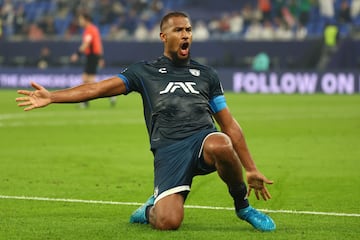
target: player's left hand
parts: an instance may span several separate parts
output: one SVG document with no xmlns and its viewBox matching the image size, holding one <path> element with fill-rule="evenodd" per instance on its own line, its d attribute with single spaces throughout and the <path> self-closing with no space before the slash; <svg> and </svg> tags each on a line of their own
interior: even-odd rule
<svg viewBox="0 0 360 240">
<path fill-rule="evenodd" d="M 249 196 L 252 190 L 254 190 L 255 195 L 258 200 L 260 200 L 261 195 L 262 199 L 266 201 L 266 200 L 271 199 L 271 196 L 265 185 L 266 184 L 273 184 L 273 181 L 272 181 L 268 179 L 262 174 L 259 171 L 255 170 L 257 171 L 247 171 L 246 174 L 249 189 L 248 192 L 247 196 Z"/>
</svg>

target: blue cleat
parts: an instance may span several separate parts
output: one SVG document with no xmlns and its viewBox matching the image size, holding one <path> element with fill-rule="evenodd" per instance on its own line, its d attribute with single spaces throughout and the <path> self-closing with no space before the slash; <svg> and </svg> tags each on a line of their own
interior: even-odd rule
<svg viewBox="0 0 360 240">
<path fill-rule="evenodd" d="M 260 212 L 254 208 L 250 206 L 246 207 L 248 208 L 241 209 L 236 213 L 239 218 L 247 222 L 252 225 L 255 229 L 262 231 L 272 231 L 276 229 L 276 226 L 274 222 L 270 217 L 265 214 Z"/>
<path fill-rule="evenodd" d="M 144 204 L 134 211 L 130 217 L 130 223 L 134 223 L 147 224 L 149 223 L 146 217 L 146 215 L 145 213 L 148 206 L 152 206 L 154 203 L 155 199 L 153 195 L 144 203 Z"/>
</svg>

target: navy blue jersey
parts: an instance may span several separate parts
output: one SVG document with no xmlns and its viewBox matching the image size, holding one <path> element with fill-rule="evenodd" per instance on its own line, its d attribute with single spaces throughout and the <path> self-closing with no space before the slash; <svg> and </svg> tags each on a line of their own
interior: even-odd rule
<svg viewBox="0 0 360 240">
<path fill-rule="evenodd" d="M 142 62 L 134 64 L 125 69 L 119 76 L 126 84 L 127 93 L 134 91 L 141 93 L 144 109 L 144 115 L 150 139 L 152 150 L 157 148 L 190 136 L 199 130 L 210 129 L 216 128 L 212 117 L 213 109 L 210 105 L 211 100 L 219 96 L 223 96 L 223 90 L 217 74 L 212 68 L 200 64 L 192 60 L 185 66 L 175 66 L 171 60 L 164 56 L 152 62 Z"/>
</svg>

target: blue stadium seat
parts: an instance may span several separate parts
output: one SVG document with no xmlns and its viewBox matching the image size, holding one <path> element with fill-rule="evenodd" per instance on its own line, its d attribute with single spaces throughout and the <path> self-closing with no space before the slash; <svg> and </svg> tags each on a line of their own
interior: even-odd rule
<svg viewBox="0 0 360 240">
<path fill-rule="evenodd" d="M 353 20 L 353 24 L 357 26 L 360 26 L 360 15 L 359 15 Z"/>
<path fill-rule="evenodd" d="M 341 37 L 345 37 L 349 35 L 351 31 L 351 26 L 348 24 L 341 24 L 339 27 L 339 33 Z"/>
<path fill-rule="evenodd" d="M 69 15 L 65 18 L 56 18 L 54 19 L 54 23 L 56 30 L 56 31 L 59 35 L 63 35 L 66 31 L 68 26 L 70 23 L 72 19 L 72 17 L 73 16 Z"/>
<path fill-rule="evenodd" d="M 100 34 L 103 36 L 105 36 L 109 34 L 111 26 L 110 24 L 108 24 L 100 26 Z"/>
</svg>

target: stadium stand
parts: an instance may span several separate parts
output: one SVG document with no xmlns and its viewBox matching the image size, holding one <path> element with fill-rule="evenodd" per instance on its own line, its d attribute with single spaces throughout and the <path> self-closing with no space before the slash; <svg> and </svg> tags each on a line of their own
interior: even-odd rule
<svg viewBox="0 0 360 240">
<path fill-rule="evenodd" d="M 58 60 L 58 64 L 66 63 L 63 49 L 72 49 L 81 36 L 81 28 L 77 25 L 76 16 L 77 12 L 85 10 L 91 13 L 94 21 L 99 27 L 107 49 L 111 47 L 112 42 L 123 42 L 127 44 L 138 42 L 152 42 L 158 39 L 158 26 L 160 18 L 169 10 L 181 10 L 190 14 L 193 21 L 195 40 L 206 42 L 205 47 L 199 45 L 198 49 L 206 49 L 206 46 L 213 46 L 215 42 L 229 41 L 230 46 L 236 47 L 236 43 L 245 44 L 252 44 L 253 52 L 244 54 L 248 48 L 233 52 L 236 57 L 226 51 L 221 52 L 223 48 L 218 45 L 211 51 L 211 57 L 199 51 L 200 58 L 206 59 L 210 63 L 227 66 L 248 65 L 248 58 L 257 54 L 258 49 L 266 50 L 271 57 L 273 67 L 303 68 L 309 65 L 302 62 L 305 54 L 308 58 L 315 49 L 320 48 L 324 29 L 327 24 L 337 24 L 341 39 L 356 38 L 360 28 L 360 0 L 254 0 L 250 1 L 226 0 L 222 1 L 208 0 L 204 7 L 204 1 L 198 0 L 115 0 L 0 0 L 0 39 L 2 43 L 0 47 L 0 65 L 25 65 L 33 63 L 43 45 L 55 47 L 50 48 L 52 53 Z M 302 52 L 296 49 L 288 51 L 294 52 L 294 56 L 284 56 L 280 54 L 285 52 L 275 46 L 268 49 L 268 45 L 278 46 L 285 48 L 295 46 L 303 48 Z M 38 42 L 39 47 L 30 50 L 20 45 L 25 41 Z M 107 57 L 110 64 L 125 64 L 124 60 L 117 58 L 109 53 Z M 60 41 L 64 47 L 59 54 L 56 46 Z M 309 67 L 314 67 L 319 59 L 314 58 L 309 62 L 316 62 Z M 21 56 L 19 49 L 23 49 L 26 56 Z M 259 46 L 250 42 L 261 42 Z M 304 49 L 310 49 L 308 53 L 304 54 Z M 270 11 L 265 12 L 268 4 Z M 321 54 L 318 49 L 315 53 Z M 8 49 L 14 49 L 10 53 Z M 132 60 L 128 58 L 126 63 Z"/>
<path fill-rule="evenodd" d="M 196 0 L 183 0 L 179 1 L 161 0 L 138 0 L 126 1 L 102 0 L 98 1 L 68 0 L 0 0 L 2 25 L 4 38 L 10 38 L 16 35 L 26 34 L 29 30 L 29 25 L 36 24 L 44 31 L 47 20 L 54 26 L 55 30 L 53 34 L 59 38 L 64 37 L 78 11 L 86 10 L 92 13 L 95 23 L 99 25 L 104 37 L 108 37 L 111 27 L 116 25 L 131 33 L 143 22 L 149 31 L 157 24 L 160 18 L 166 11 L 178 9 L 189 13 L 194 21 L 202 20 L 206 22 L 208 27 L 214 21 L 220 22 L 224 19 L 224 15 L 229 15 L 228 22 L 238 12 L 244 23 L 244 29 L 238 37 L 243 37 L 252 21 L 260 21 L 264 28 L 264 15 L 261 11 L 257 1 L 244 1 L 230 0 L 222 1 L 208 0 L 204 7 L 204 1 Z M 294 31 L 298 28 L 300 24 L 305 24 L 309 37 L 321 35 L 324 27 L 327 22 L 337 23 L 343 36 L 350 34 L 352 26 L 360 26 L 360 18 L 358 0 L 274 0 L 269 2 L 271 6 L 270 19 L 273 28 L 279 27 L 278 21 L 282 21 Z M 22 29 L 16 29 L 15 25 L 19 25 L 20 20 Z M 132 23 L 132 16 L 136 16 Z M 334 8 L 328 11 L 329 6 Z M 80 34 L 76 30 L 74 34 Z M 330 3 L 330 5 L 321 2 Z"/>
</svg>

